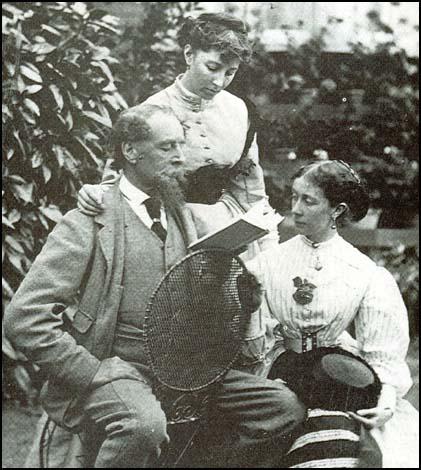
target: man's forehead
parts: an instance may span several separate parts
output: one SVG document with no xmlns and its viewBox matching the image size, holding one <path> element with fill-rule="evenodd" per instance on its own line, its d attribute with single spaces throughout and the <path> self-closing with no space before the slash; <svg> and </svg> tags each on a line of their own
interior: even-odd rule
<svg viewBox="0 0 421 470">
<path fill-rule="evenodd" d="M 155 113 L 148 121 L 151 130 L 151 134 L 152 140 L 157 141 L 170 141 L 179 140 L 181 135 L 184 139 L 184 130 L 181 124 L 175 115 L 168 114 L 164 113 Z"/>
</svg>

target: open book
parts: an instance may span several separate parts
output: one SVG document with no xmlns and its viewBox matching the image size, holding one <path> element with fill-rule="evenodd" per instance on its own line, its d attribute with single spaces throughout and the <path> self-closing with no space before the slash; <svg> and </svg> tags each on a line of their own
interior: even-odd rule
<svg viewBox="0 0 421 470">
<path fill-rule="evenodd" d="M 189 249 L 194 251 L 203 249 L 216 248 L 224 249 L 238 254 L 244 251 L 249 243 L 253 242 L 266 235 L 280 223 L 284 220 L 284 217 L 272 211 L 264 216 L 260 210 L 251 209 L 241 216 L 236 217 L 228 224 L 200 238 L 189 245 Z"/>
</svg>

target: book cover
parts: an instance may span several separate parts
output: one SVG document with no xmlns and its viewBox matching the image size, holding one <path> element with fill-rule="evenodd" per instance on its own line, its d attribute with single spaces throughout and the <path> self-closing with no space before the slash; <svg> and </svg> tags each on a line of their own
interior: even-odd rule
<svg viewBox="0 0 421 470">
<path fill-rule="evenodd" d="M 263 215 L 257 215 L 254 211 L 250 211 L 241 216 L 236 218 L 230 223 L 223 227 L 200 238 L 188 246 L 190 250 L 195 250 L 215 248 L 223 249 L 234 252 L 238 254 L 245 250 L 248 244 L 270 233 L 269 227 L 281 222 L 284 218 L 278 214 L 271 214 L 266 217 Z"/>
</svg>

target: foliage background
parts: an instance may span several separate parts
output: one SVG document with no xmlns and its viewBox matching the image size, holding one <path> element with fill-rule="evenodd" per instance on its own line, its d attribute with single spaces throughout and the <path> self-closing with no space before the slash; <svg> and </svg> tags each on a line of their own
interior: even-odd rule
<svg viewBox="0 0 421 470">
<path fill-rule="evenodd" d="M 184 17 L 198 7 L 198 2 L 145 2 L 139 21 L 121 22 L 94 2 L 2 2 L 3 33 L 2 179 L 3 183 L 2 228 L 2 304 L 4 308 L 45 241 L 45 237 L 61 214 L 74 207 L 77 190 L 83 182 L 98 181 L 106 155 L 107 134 L 116 113 L 170 84 L 183 69 L 182 57 L 175 44 L 175 33 Z M 283 212 L 288 211 L 289 176 L 296 167 L 309 159 L 340 158 L 353 164 L 368 180 L 372 189 L 373 207 L 382 209 L 381 226 L 411 227 L 418 212 L 419 134 L 419 87 L 418 83 L 419 59 L 408 57 L 393 39 L 373 51 L 356 44 L 352 55 L 334 57 L 323 52 L 324 32 L 305 44 L 276 55 L 266 53 L 258 43 L 254 63 L 240 71 L 229 91 L 253 99 L 262 115 L 259 131 L 262 164 L 272 205 Z M 399 284 L 410 312 L 412 332 L 418 334 L 418 248 L 398 245 L 392 249 L 371 248 L 368 253 L 393 272 Z M 8 359 L 22 367 L 6 367 L 4 381 L 13 385 L 5 394 L 26 397 L 31 396 L 31 383 L 36 383 L 36 374 L 4 338 L 3 347 Z M 372 13 L 373 28 L 389 29 Z"/>
<path fill-rule="evenodd" d="M 99 179 L 103 163 L 103 151 L 107 132 L 116 113 L 127 106 L 115 83 L 114 73 L 118 62 L 105 44 L 109 39 L 118 37 L 117 20 L 101 10 L 89 10 L 84 3 L 54 2 L 36 2 L 14 3 L 2 3 L 3 30 L 2 67 L 2 88 L 3 92 L 2 115 L 3 130 L 2 135 L 2 304 L 3 310 L 43 245 L 48 233 L 62 213 L 74 207 L 76 192 L 82 183 Z M 21 389 L 30 392 L 30 379 L 25 368 L 11 368 L 6 365 L 4 380 L 18 383 Z M 24 360 L 3 337 L 3 350 L 14 360 Z M 14 378 L 7 378 L 8 373 L 14 373 Z"/>
</svg>

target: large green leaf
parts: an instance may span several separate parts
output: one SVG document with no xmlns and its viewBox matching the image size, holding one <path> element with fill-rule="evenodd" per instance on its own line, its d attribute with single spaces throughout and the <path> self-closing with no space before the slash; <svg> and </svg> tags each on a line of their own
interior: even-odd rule
<svg viewBox="0 0 421 470">
<path fill-rule="evenodd" d="M 13 229 L 15 228 L 12 222 L 10 221 L 9 220 L 5 215 L 2 215 L 2 225 L 6 225 L 5 226 Z"/>
<path fill-rule="evenodd" d="M 35 44 L 32 48 L 32 52 L 36 54 L 48 54 L 56 50 L 57 48 L 58 47 L 51 45 L 53 44 L 45 43 L 38 43 L 40 44 Z"/>
<path fill-rule="evenodd" d="M 33 191 L 34 187 L 33 183 L 28 183 L 24 184 L 14 184 L 13 187 L 13 191 L 15 195 L 26 203 L 30 203 L 34 202 L 33 199 Z"/>
<path fill-rule="evenodd" d="M 11 299 L 13 295 L 13 291 L 9 284 L 3 276 L 2 279 L 2 296 L 3 294 L 6 298 Z M 9 351 L 9 356 L 10 354 L 10 349 L 7 348 L 7 343 L 6 345 L 6 355 Z M 3 341 L 2 345 L 2 349 L 4 352 L 4 348 L 5 344 Z"/>
<path fill-rule="evenodd" d="M 13 209 L 9 212 L 8 217 L 9 221 L 13 224 L 17 222 L 21 219 L 21 215 L 19 211 L 17 209 Z"/>
<path fill-rule="evenodd" d="M 9 245 L 14 250 L 19 253 L 24 254 L 24 251 L 20 243 L 13 238 L 12 236 L 8 235 L 6 235 L 5 239 L 6 245 Z"/>
<path fill-rule="evenodd" d="M 30 85 L 32 86 L 28 86 L 25 91 L 27 95 L 28 94 L 34 94 L 39 92 L 43 87 L 42 85 Z"/>
<path fill-rule="evenodd" d="M 101 162 L 95 154 L 81 139 L 77 137 L 76 139 L 82 148 L 91 159 L 98 165 L 102 164 L 101 163 Z"/>
<path fill-rule="evenodd" d="M 40 209 L 39 209 L 42 213 L 44 215 L 49 219 L 56 223 L 60 221 L 63 216 L 58 207 L 53 205 L 49 205 L 51 206 L 44 207 L 40 207 Z"/>
<path fill-rule="evenodd" d="M 37 115 L 38 116 L 40 116 L 40 109 L 38 105 L 32 100 L 28 98 L 25 98 L 24 101 L 25 106 L 33 113 Z"/>
<path fill-rule="evenodd" d="M 83 111 L 83 114 L 89 118 L 106 127 L 110 128 L 112 127 L 112 123 L 109 117 L 101 115 L 91 111 Z"/>
<path fill-rule="evenodd" d="M 38 83 L 43 83 L 43 81 L 39 71 L 36 67 L 29 64 L 22 64 L 20 67 L 20 71 L 22 75 L 31 80 Z"/>
<path fill-rule="evenodd" d="M 42 24 L 41 26 L 41 30 L 46 31 L 60 38 L 62 33 L 61 33 L 56 29 L 55 28 L 45 24 Z"/>
<path fill-rule="evenodd" d="M 43 175 L 45 183 L 46 185 L 49 182 L 52 176 L 52 173 L 50 169 L 45 165 L 43 165 L 42 168 Z"/>
<path fill-rule="evenodd" d="M 51 84 L 50 83 L 49 88 L 57 104 L 59 111 L 60 111 L 63 109 L 64 103 L 63 97 L 59 88 L 56 84 Z"/>
</svg>

